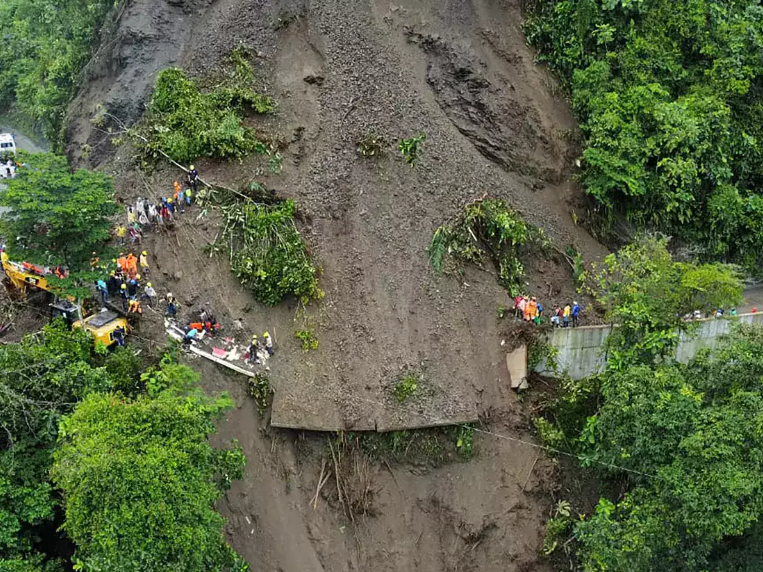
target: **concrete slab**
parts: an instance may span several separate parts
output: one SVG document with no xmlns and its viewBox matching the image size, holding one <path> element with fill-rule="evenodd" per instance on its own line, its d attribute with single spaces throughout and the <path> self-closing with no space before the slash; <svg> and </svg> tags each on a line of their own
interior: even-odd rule
<svg viewBox="0 0 763 572">
<path fill-rule="evenodd" d="M 527 347 L 522 345 L 506 355 L 506 362 L 511 382 L 512 389 L 525 389 L 528 387 L 527 382 Z"/>
</svg>

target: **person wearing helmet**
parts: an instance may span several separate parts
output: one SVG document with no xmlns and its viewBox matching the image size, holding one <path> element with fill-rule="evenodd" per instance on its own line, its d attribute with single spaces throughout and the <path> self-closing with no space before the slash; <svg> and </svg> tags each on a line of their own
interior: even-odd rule
<svg viewBox="0 0 763 572">
<path fill-rule="evenodd" d="M 257 353 L 259 348 L 259 343 L 257 335 L 253 335 L 250 345 L 248 349 L 248 354 L 247 363 L 259 364 L 260 362 L 259 358 Z"/>
<path fill-rule="evenodd" d="M 141 302 L 137 299 L 133 298 L 129 300 L 129 306 L 128 313 L 133 313 L 142 314 Z"/>
<path fill-rule="evenodd" d="M 167 305 L 165 313 L 166 316 L 173 318 L 176 316 L 177 312 L 178 306 L 177 302 L 172 293 L 168 293 L 166 297 L 166 303 Z"/>
<path fill-rule="evenodd" d="M 145 286 L 143 295 L 141 297 L 147 299 L 149 307 L 153 309 L 156 296 L 156 292 L 152 286 L 152 282 L 148 282 Z"/>
<path fill-rule="evenodd" d="M 123 310 L 126 313 L 128 309 L 128 299 L 129 297 L 127 284 L 123 283 L 120 288 L 120 294 L 122 302 Z"/>
<path fill-rule="evenodd" d="M 273 346 L 273 342 L 268 332 L 265 332 L 263 335 L 266 350 L 267 350 L 269 356 L 272 357 L 274 352 Z"/>
<path fill-rule="evenodd" d="M 572 327 L 578 327 L 579 323 L 578 322 L 581 309 L 577 301 L 575 301 L 571 310 L 572 323 Z"/>
<path fill-rule="evenodd" d="M 149 268 L 147 251 L 143 250 L 139 257 L 139 261 L 140 271 L 144 276 L 149 277 Z"/>
<path fill-rule="evenodd" d="M 195 195 L 198 191 L 198 186 L 199 174 L 194 165 L 190 165 L 190 169 L 188 175 L 188 181 L 189 185 L 193 190 Z"/>
</svg>

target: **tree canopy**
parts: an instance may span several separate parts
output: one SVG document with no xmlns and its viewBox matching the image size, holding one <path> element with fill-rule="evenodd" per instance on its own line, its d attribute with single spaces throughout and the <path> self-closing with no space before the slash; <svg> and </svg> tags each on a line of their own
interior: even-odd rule
<svg viewBox="0 0 763 572">
<path fill-rule="evenodd" d="M 596 280 L 596 298 L 606 308 L 608 320 L 618 325 L 610 337 L 609 344 L 613 352 L 609 364 L 653 363 L 654 359 L 666 356 L 675 348 L 679 331 L 691 328 L 692 324 L 685 321 L 684 316 L 698 309 L 703 313 L 711 313 L 720 308 L 732 308 L 742 300 L 742 283 L 735 268 L 720 264 L 698 264 L 674 261 L 667 247 L 667 238 L 646 235 L 640 237 L 633 243 L 606 257 Z"/>
<path fill-rule="evenodd" d="M 574 531 L 581 545 L 580 553 L 584 571 L 678 572 L 706 570 L 713 552 L 719 566 L 723 559 L 723 541 L 748 533 L 763 514 L 763 436 L 760 425 L 763 412 L 763 329 L 746 326 L 734 331 L 713 354 L 705 352 L 688 365 L 666 364 L 651 368 L 642 364 L 623 371 L 608 370 L 602 381 L 601 408 L 589 420 L 583 435 L 583 452 L 594 460 L 652 475 L 647 477 L 624 473 L 632 486 L 621 500 L 601 499 L 592 517 L 577 524 Z"/>
<path fill-rule="evenodd" d="M 763 328 L 737 325 L 713 352 L 704 351 L 688 364 L 677 363 L 672 357 L 680 330 L 691 334 L 692 324 L 682 317 L 694 310 L 708 311 L 740 301 L 742 285 L 733 269 L 720 265 L 699 265 L 675 261 L 667 251 L 666 239 L 646 236 L 606 258 L 598 277 L 596 297 L 606 306 L 608 317 L 617 325 L 610 336 L 607 366 L 601 375 L 578 381 L 564 380 L 544 419 L 536 424 L 543 437 L 579 456 L 584 466 L 597 468 L 607 490 L 591 515 L 576 522 L 559 514 L 549 522 L 549 531 L 569 530 L 578 541 L 578 560 L 584 572 L 702 572 L 708 570 L 731 570 L 729 557 L 738 562 L 746 548 L 728 544 L 751 532 L 763 512 L 763 443 L 760 425 L 763 408 Z M 553 552 L 557 539 L 547 539 L 546 545 Z"/>
<path fill-rule="evenodd" d="M 54 481 L 64 492 L 66 508 L 65 530 L 77 546 L 74 562 L 83 569 L 128 572 L 151 570 L 198 572 L 245 570 L 246 566 L 227 545 L 222 530 L 224 520 L 213 508 L 229 478 L 240 478 L 245 460 L 239 450 L 217 451 L 208 444 L 209 434 L 214 431 L 213 419 L 232 403 L 229 398 L 207 399 L 197 394 L 183 395 L 169 389 L 152 398 L 144 395 L 132 400 L 116 394 L 91 394 L 61 426 L 61 443 L 52 472 Z M 189 369 L 177 365 L 174 372 L 183 381 L 193 380 Z"/>
<path fill-rule="evenodd" d="M 558 72 L 571 91 L 573 105 L 585 138 L 583 181 L 587 191 L 603 206 L 608 221 L 616 213 L 624 213 L 634 224 L 660 229 L 691 243 L 707 259 L 723 258 L 756 270 L 760 267 L 763 238 L 758 221 L 763 210 L 761 146 L 763 142 L 763 8 L 754 0 L 640 0 L 538 0 L 532 9 L 526 27 L 529 40 L 540 49 L 540 58 Z"/>
<path fill-rule="evenodd" d="M 0 559 L 6 567 L 14 562 L 31 567 L 35 560 L 39 565 L 43 555 L 34 553 L 41 529 L 56 518 L 57 495 L 48 475 L 51 466 L 61 418 L 73 411 L 77 402 L 89 393 L 129 385 L 125 368 L 118 369 L 122 374 L 116 376 L 113 361 L 130 362 L 134 371 L 136 359 L 132 353 L 96 354 L 92 342 L 82 329 L 70 330 L 62 324 L 52 324 L 44 328 L 41 334 L 26 337 L 20 343 L 0 345 Z"/>
<path fill-rule="evenodd" d="M 111 216 L 120 210 L 114 200 L 113 182 L 103 173 L 81 169 L 71 173 L 65 157 L 47 153 L 20 155 L 25 165 L 8 184 L 8 189 L 0 195 L 0 205 L 10 208 L 0 216 L 0 234 L 7 238 L 9 252 L 12 258 L 52 266 L 65 266 L 73 276 L 89 270 L 93 252 L 102 253 L 110 236 Z"/>
<path fill-rule="evenodd" d="M 66 106 L 74 95 L 81 70 L 90 56 L 99 28 L 111 8 L 116 4 L 115 0 L 2 0 L 0 6 L 0 110 L 17 110 L 37 124 L 46 138 L 60 148 L 63 140 L 63 122 Z"/>
</svg>

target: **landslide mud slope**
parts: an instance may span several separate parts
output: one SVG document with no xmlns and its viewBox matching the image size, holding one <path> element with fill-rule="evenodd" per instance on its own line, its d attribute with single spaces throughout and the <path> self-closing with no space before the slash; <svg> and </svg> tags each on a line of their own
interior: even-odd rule
<svg viewBox="0 0 763 572">
<path fill-rule="evenodd" d="M 316 570 L 523 571 L 544 569 L 537 559 L 547 501 L 532 493 L 548 468 L 533 448 L 510 439 L 530 440 L 529 423 L 508 384 L 496 307 L 509 304 L 491 269 L 468 269 L 463 277 L 434 275 L 425 252 L 435 228 L 457 216 L 466 203 L 484 196 L 504 198 L 531 222 L 542 227 L 560 248 L 573 243 L 589 260 L 605 253 L 603 247 L 573 223 L 570 204 L 581 196 L 568 182 L 575 150 L 569 142 L 576 128 L 567 105 L 524 43 L 519 5 L 513 1 L 301 1 L 221 0 L 205 2 L 130 1 L 101 57 L 99 69 L 73 105 L 70 154 L 78 161 L 116 173 L 119 197 L 168 193 L 179 173 L 162 166 L 148 176 L 132 166 L 128 148 L 111 149 L 89 120 L 99 104 L 128 123 L 138 118 L 157 71 L 173 63 L 204 79 L 219 73 L 227 53 L 241 42 L 253 52 L 259 82 L 280 104 L 275 116 L 251 124 L 283 142 L 284 172 L 273 176 L 257 156 L 240 163 L 196 162 L 205 179 L 237 187 L 254 178 L 299 203 L 301 231 L 323 271 L 324 300 L 309 309 L 321 344 L 319 351 L 303 354 L 293 337 L 295 302 L 267 310 L 236 284 L 223 257 L 208 258 L 201 250 L 221 231 L 215 218 L 181 218 L 176 235 L 148 236 L 155 286 L 180 296 L 183 316 L 208 301 L 226 325 L 243 316 L 248 332 L 275 332 L 278 352 L 270 364 L 276 394 L 272 412 L 274 423 L 314 429 L 375 429 L 434 425 L 482 415 L 489 430 L 508 438 L 477 434 L 478 456 L 473 461 L 437 468 L 380 466 L 374 474 L 374 514 L 353 525 L 322 500 L 314 511 L 311 504 L 320 472 L 322 443 L 298 439 L 293 432 L 265 431 L 240 381 L 196 360 L 208 390 L 229 390 L 239 404 L 220 428 L 220 439 L 239 438 L 249 459 L 246 480 L 235 484 L 222 508 L 230 520 L 230 540 L 257 570 Z M 528 259 L 528 291 L 540 294 L 547 306 L 573 297 L 567 263 Z M 422 397 L 400 406 L 389 393 L 404 366 L 421 370 L 425 380 Z M 372 127 L 391 142 L 387 156 L 371 161 L 356 154 L 357 141 Z M 395 150 L 397 140 L 423 132 L 428 136 L 421 162 L 411 170 Z M 164 335 L 158 317 L 147 312 L 140 336 L 161 340 Z M 81 152 L 85 144 L 95 150 L 86 159 Z"/>
</svg>

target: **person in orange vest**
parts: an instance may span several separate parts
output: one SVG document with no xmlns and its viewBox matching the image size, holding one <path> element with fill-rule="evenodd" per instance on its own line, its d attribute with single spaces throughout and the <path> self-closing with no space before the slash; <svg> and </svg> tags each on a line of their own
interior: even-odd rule
<svg viewBox="0 0 763 572">
<path fill-rule="evenodd" d="M 533 296 L 529 302 L 527 306 L 529 315 L 529 322 L 535 319 L 537 315 L 537 302 L 536 297 Z"/>
<path fill-rule="evenodd" d="M 180 193 L 181 189 L 180 185 L 178 181 L 174 181 L 174 193 L 173 197 L 176 202 L 177 202 L 179 193 Z"/>
<path fill-rule="evenodd" d="M 128 270 L 127 259 L 124 254 L 125 253 L 120 253 L 119 257 L 117 260 L 117 264 L 119 269 L 123 276 L 123 277 L 127 274 Z"/>
<path fill-rule="evenodd" d="M 142 314 L 142 309 L 140 300 L 136 298 L 131 298 L 128 302 L 128 313 L 133 313 Z"/>
<path fill-rule="evenodd" d="M 133 253 L 129 253 L 126 258 L 127 266 L 127 271 L 130 277 L 130 278 L 134 278 L 137 274 L 137 264 L 138 260 Z"/>
</svg>

